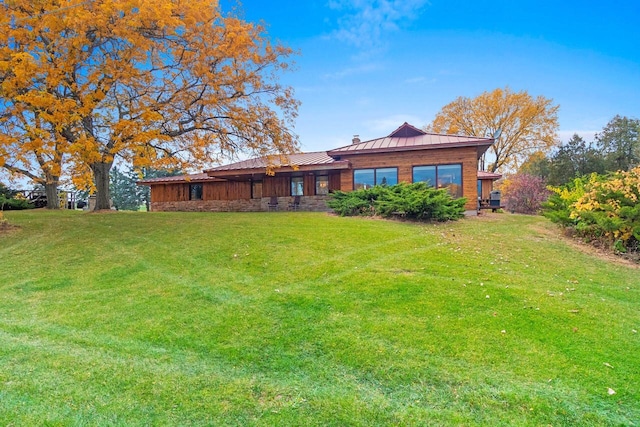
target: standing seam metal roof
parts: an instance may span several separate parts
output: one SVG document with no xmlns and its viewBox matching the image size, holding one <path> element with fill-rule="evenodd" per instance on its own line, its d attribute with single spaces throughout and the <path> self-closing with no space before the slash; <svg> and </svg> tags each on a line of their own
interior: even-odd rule
<svg viewBox="0 0 640 427">
<path fill-rule="evenodd" d="M 276 155 L 250 159 L 243 161 L 216 167 L 207 170 L 204 172 L 238 171 L 250 169 L 266 168 L 268 166 L 282 167 L 285 166 L 308 166 L 329 164 L 338 162 L 324 151 L 322 152 L 297 153 L 286 155 Z"/>
<path fill-rule="evenodd" d="M 328 151 L 331 156 L 350 153 L 354 154 L 358 153 L 374 151 L 401 151 L 409 149 L 417 149 L 440 148 L 447 146 L 467 146 L 490 145 L 495 141 L 491 138 L 482 138 L 454 135 L 426 134 L 410 137 L 385 137 L 353 144 Z"/>
</svg>

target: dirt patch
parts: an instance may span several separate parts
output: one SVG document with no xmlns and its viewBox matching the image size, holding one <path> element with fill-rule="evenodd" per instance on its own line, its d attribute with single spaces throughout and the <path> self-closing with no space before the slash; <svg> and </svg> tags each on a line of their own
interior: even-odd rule
<svg viewBox="0 0 640 427">
<path fill-rule="evenodd" d="M 7 222 L 0 222 L 0 235 L 3 235 L 12 233 L 17 231 L 20 230 L 20 227 L 15 225 L 10 224 Z"/>
</svg>

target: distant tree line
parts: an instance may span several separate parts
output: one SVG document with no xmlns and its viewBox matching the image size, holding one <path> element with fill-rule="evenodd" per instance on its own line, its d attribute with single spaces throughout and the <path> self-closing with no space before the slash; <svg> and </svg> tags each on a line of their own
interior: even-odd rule
<svg viewBox="0 0 640 427">
<path fill-rule="evenodd" d="M 518 172 L 543 178 L 546 184 L 556 186 L 565 184 L 575 178 L 595 173 L 602 174 L 621 170 L 627 171 L 640 164 L 640 120 L 616 115 L 600 132 L 595 135 L 595 141 L 587 142 L 580 136 L 576 134 L 566 143 L 550 154 L 535 153 L 521 167 Z"/>
<path fill-rule="evenodd" d="M 501 186 L 505 203 L 509 211 L 529 214 L 539 212 L 545 200 L 552 194 L 548 187 L 557 187 L 569 185 L 577 178 L 586 178 L 595 173 L 601 176 L 619 171 L 629 171 L 640 164 L 640 120 L 623 116 L 617 115 L 595 136 L 594 141 L 586 142 L 579 134 L 574 134 L 570 140 L 556 149 L 547 153 L 540 151 L 532 154 L 515 173 L 506 177 Z"/>
</svg>

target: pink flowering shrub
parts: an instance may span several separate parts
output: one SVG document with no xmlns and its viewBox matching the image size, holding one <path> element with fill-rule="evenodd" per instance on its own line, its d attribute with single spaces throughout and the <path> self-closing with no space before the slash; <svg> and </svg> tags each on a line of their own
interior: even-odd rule
<svg viewBox="0 0 640 427">
<path fill-rule="evenodd" d="M 526 214 L 538 214 L 541 210 L 542 203 L 546 201 L 551 193 L 546 187 L 544 179 L 537 176 L 525 174 L 517 174 L 508 178 L 503 182 L 501 187 L 504 203 L 508 211 Z"/>
</svg>

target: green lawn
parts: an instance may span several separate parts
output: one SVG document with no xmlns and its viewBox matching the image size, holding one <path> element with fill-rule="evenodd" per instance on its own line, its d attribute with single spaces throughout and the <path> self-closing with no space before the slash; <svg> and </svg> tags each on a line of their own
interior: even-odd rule
<svg viewBox="0 0 640 427">
<path fill-rule="evenodd" d="M 607 425 L 640 426 L 640 319 L 640 270 L 594 257 L 561 240 L 555 227 L 543 218 L 500 214 L 435 225 L 337 217 L 312 213 L 101 213 L 28 211 L 4 213 L 9 222 L 22 228 L 0 236 L 0 425 L 259 425 L 263 426 L 480 425 Z"/>
</svg>

